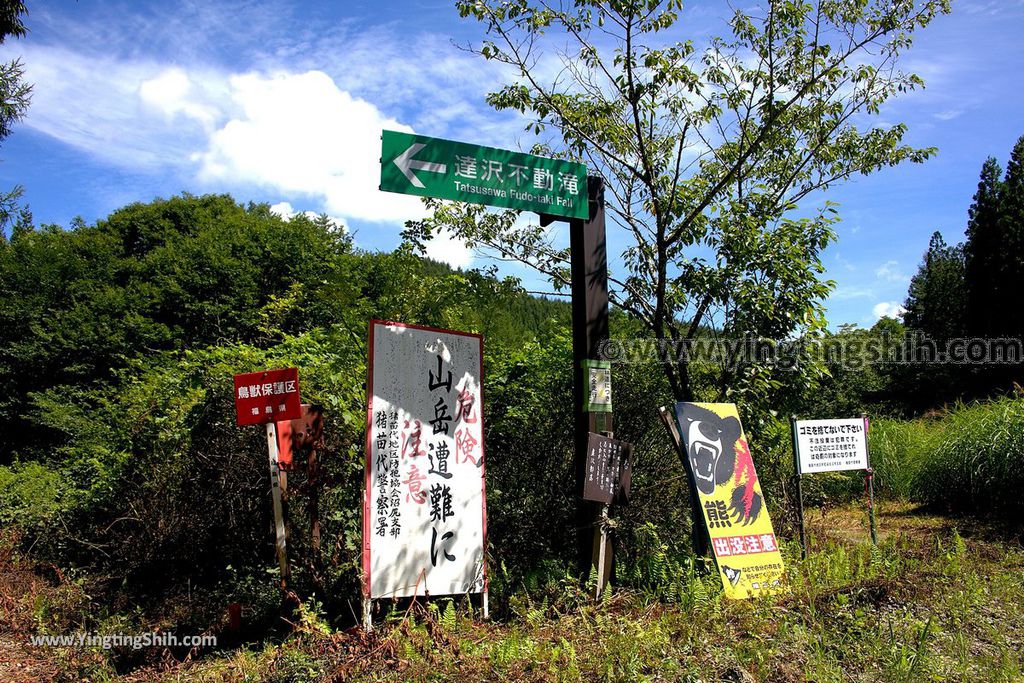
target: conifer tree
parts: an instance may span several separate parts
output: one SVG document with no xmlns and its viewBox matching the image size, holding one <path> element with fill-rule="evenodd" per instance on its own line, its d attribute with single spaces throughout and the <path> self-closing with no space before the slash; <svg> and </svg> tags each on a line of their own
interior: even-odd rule
<svg viewBox="0 0 1024 683">
<path fill-rule="evenodd" d="M 1003 335 L 1024 338 L 1024 313 L 1019 298 L 1024 289 L 1024 136 L 1020 136 L 1013 149 L 1007 167 L 999 200 L 998 231 L 1002 242 L 1000 246 L 1001 266 L 999 274 L 1001 285 L 997 298 L 998 315 L 1004 324 L 999 328 Z"/>
<path fill-rule="evenodd" d="M 1001 252 L 998 220 L 1001 183 L 1001 169 L 995 157 L 989 157 L 983 164 L 977 190 L 970 208 L 964 248 L 965 254 L 965 276 L 968 284 L 967 311 L 968 328 L 972 334 L 983 335 L 991 334 L 997 329 L 996 302 L 998 295 Z"/>
</svg>

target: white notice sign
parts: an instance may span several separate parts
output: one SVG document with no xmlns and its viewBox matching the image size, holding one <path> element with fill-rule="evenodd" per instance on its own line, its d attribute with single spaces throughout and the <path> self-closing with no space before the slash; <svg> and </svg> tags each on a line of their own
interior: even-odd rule
<svg viewBox="0 0 1024 683">
<path fill-rule="evenodd" d="M 415 594 L 448 595 L 484 591 L 484 559 L 486 532 L 482 406 L 482 336 L 379 321 L 372 321 L 370 326 L 366 481 L 363 522 L 364 594 L 372 598 L 411 596 Z"/>
<path fill-rule="evenodd" d="M 864 470 L 870 468 L 865 434 L 866 418 L 851 418 L 849 419 L 799 420 L 794 423 L 795 437 L 798 453 L 799 474 L 808 474 L 820 472 L 852 470 Z"/>
</svg>

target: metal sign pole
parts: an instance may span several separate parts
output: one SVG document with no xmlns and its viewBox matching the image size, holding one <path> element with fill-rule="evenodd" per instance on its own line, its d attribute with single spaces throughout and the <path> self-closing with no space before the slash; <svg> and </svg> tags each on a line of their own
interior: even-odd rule
<svg viewBox="0 0 1024 683">
<path fill-rule="evenodd" d="M 269 459 L 276 541 L 275 547 L 281 574 L 281 589 L 285 591 L 289 577 L 289 568 L 286 553 L 286 536 L 282 502 L 282 490 L 278 459 L 278 450 L 275 424 L 271 422 L 266 424 L 266 429 Z"/>
<path fill-rule="evenodd" d="M 806 560 L 807 554 L 807 546 L 805 524 L 804 508 L 802 490 L 802 474 L 800 465 L 799 450 L 799 441 L 797 437 L 797 420 L 796 416 L 791 416 L 791 434 L 794 457 L 794 464 L 796 475 L 796 486 L 798 505 L 799 534 L 801 549 L 801 558 Z"/>
<path fill-rule="evenodd" d="M 869 440 L 869 418 L 865 413 L 860 416 L 864 422 L 864 431 L 865 447 L 868 467 L 865 471 L 866 485 L 868 496 L 868 509 L 871 541 L 873 545 L 877 546 L 877 534 L 875 508 L 873 485 L 873 469 L 871 465 L 870 447 Z"/>
</svg>

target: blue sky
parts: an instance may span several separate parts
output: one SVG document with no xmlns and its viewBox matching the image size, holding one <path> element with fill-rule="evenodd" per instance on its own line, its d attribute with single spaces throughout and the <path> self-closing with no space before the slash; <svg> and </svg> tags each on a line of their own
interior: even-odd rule
<svg viewBox="0 0 1024 683">
<path fill-rule="evenodd" d="M 29 114 L 0 148 L 0 188 L 22 183 L 37 223 L 68 225 L 75 215 L 91 222 L 128 203 L 181 193 L 229 192 L 239 200 L 268 202 L 281 210 L 325 212 L 347 223 L 361 248 L 392 249 L 405 219 L 423 215 L 417 199 L 377 191 L 380 129 L 388 128 L 512 149 L 528 146 L 521 118 L 488 109 L 483 97 L 509 76 L 456 46 L 480 37 L 476 22 L 460 19 L 451 1 L 352 1 L 332 3 L 189 2 L 29 2 L 28 37 L 0 46 L 0 59 L 22 58 L 35 91 Z M 939 155 L 923 165 L 906 165 L 855 179 L 814 199 L 840 203 L 839 239 L 824 255 L 829 275 L 838 285 L 828 303 L 829 323 L 871 325 L 880 314 L 897 310 L 932 232 L 939 229 L 949 242 L 960 242 L 982 161 L 992 154 L 1003 164 L 1024 127 L 1024 0 L 954 0 L 954 11 L 922 32 L 904 64 L 924 77 L 928 87 L 884 107 L 879 123 L 906 122 L 909 144 L 939 147 Z M 682 20 L 683 31 L 698 42 L 711 33 L 725 33 L 725 3 L 688 2 Z M 443 240 L 432 247 L 433 256 L 467 268 L 487 264 L 459 244 Z M 504 266 L 534 289 L 547 288 L 523 269 Z"/>
</svg>

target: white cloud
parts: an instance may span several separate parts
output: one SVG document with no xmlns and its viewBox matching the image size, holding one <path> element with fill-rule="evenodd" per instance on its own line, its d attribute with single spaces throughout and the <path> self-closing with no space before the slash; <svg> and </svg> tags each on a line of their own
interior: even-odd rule
<svg viewBox="0 0 1024 683">
<path fill-rule="evenodd" d="M 297 210 L 287 201 L 281 201 L 270 206 L 271 213 L 275 214 L 287 221 L 291 220 L 294 216 L 301 214 L 311 219 L 317 219 L 321 214 L 311 210 L 306 210 L 301 212 Z M 327 216 L 334 224 L 333 229 L 342 232 L 349 232 L 349 227 L 347 221 L 343 218 L 335 216 Z"/>
<path fill-rule="evenodd" d="M 1011 8 L 1013 3 L 1009 3 L 1005 0 L 989 0 L 982 2 L 969 2 L 958 7 L 968 14 L 979 14 L 991 16 L 996 16 L 1010 4 Z"/>
<path fill-rule="evenodd" d="M 829 298 L 839 301 L 843 301 L 862 298 L 871 298 L 875 296 L 874 292 L 871 288 L 857 287 L 845 287 L 840 284 L 832 293 Z"/>
<path fill-rule="evenodd" d="M 898 302 L 879 302 L 873 307 L 872 312 L 875 319 L 880 319 L 883 317 L 900 318 L 906 313 L 906 309 Z"/>
<path fill-rule="evenodd" d="M 934 114 L 935 118 L 941 121 L 948 121 L 956 118 L 963 114 L 963 109 L 947 109 Z"/>
<path fill-rule="evenodd" d="M 841 255 L 842 254 L 837 253 L 835 257 L 836 261 L 848 272 L 853 272 L 857 270 L 856 266 L 848 260 Z"/>
<path fill-rule="evenodd" d="M 425 245 L 425 254 L 428 258 L 445 263 L 454 268 L 464 268 L 471 264 L 474 259 L 473 252 L 462 239 L 456 237 L 445 231 L 439 234 L 435 234 Z"/>
<path fill-rule="evenodd" d="M 307 197 L 330 215 L 376 222 L 401 221 L 423 217 L 425 211 L 417 198 L 383 193 L 378 190 L 381 128 L 408 131 L 412 129 L 383 114 L 377 107 L 340 89 L 329 76 L 320 71 L 235 74 L 86 55 L 54 47 L 33 47 L 24 57 L 28 80 L 36 84 L 33 105 L 25 122 L 29 127 L 120 168 L 152 171 L 171 170 L 188 182 L 199 182 L 203 191 L 229 191 L 242 186 L 256 186 L 279 195 Z"/>
<path fill-rule="evenodd" d="M 233 184 L 244 183 L 270 188 L 281 193 L 306 195 L 320 199 L 328 213 L 369 221 L 401 221 L 423 216 L 423 207 L 417 198 L 379 192 L 380 133 L 383 128 L 411 132 L 409 127 L 383 115 L 375 106 L 338 88 L 332 79 L 323 72 L 310 71 L 300 74 L 281 72 L 269 75 L 255 73 L 232 76 L 229 81 L 232 99 L 239 111 L 210 135 L 207 149 L 193 157 L 199 164 L 198 178 L 207 183 L 225 181 Z"/>
<path fill-rule="evenodd" d="M 889 260 L 881 265 L 876 271 L 876 276 L 880 279 L 889 282 L 900 283 L 909 282 L 910 277 L 904 273 L 900 271 L 898 262 L 894 260 Z"/>
<path fill-rule="evenodd" d="M 289 202 L 283 201 L 270 206 L 270 211 L 284 219 L 289 219 L 297 213 L 292 205 Z"/>
<path fill-rule="evenodd" d="M 167 39 L 168 28 L 155 23 L 147 27 L 147 44 L 179 48 L 181 52 L 149 50 L 153 57 L 139 57 L 139 51 L 91 44 L 106 35 L 99 25 L 96 36 L 77 25 L 78 49 L 36 42 L 0 48 L 0 58 L 21 56 L 27 66 L 26 80 L 37 85 L 26 125 L 109 165 L 135 172 L 169 173 L 182 180 L 180 187 L 194 191 L 237 192 L 256 188 L 335 216 L 371 222 L 400 222 L 425 216 L 420 199 L 378 191 L 381 129 L 463 138 L 471 128 L 474 142 L 510 147 L 522 125 L 518 115 L 494 115 L 483 101 L 483 94 L 499 82 L 494 65 L 456 50 L 443 35 L 398 36 L 382 28 L 356 34 L 326 31 L 313 38 L 307 33 L 287 46 L 268 36 L 268 49 L 244 74 L 209 64 L 207 55 Z"/>
<path fill-rule="evenodd" d="M 219 113 L 216 107 L 199 101 L 195 98 L 195 89 L 189 76 L 184 70 L 175 67 L 166 70 L 155 77 L 142 82 L 137 93 L 143 104 L 148 105 L 163 113 L 167 119 L 172 119 L 178 114 L 182 114 L 201 123 L 205 129 L 210 129 L 219 117 Z"/>
<path fill-rule="evenodd" d="M 183 162 L 202 138 L 202 126 L 195 120 L 170 120 L 167 115 L 174 114 L 177 98 L 182 97 L 182 82 L 174 77 L 163 81 L 172 88 L 168 95 L 161 95 L 154 84 L 143 89 L 143 83 L 152 82 L 167 70 L 159 64 L 146 61 L 125 62 L 104 56 L 88 56 L 58 47 L 25 46 L 22 55 L 26 68 L 26 80 L 34 84 L 33 101 L 24 122 L 26 126 L 120 168 L 147 170 Z"/>
</svg>

